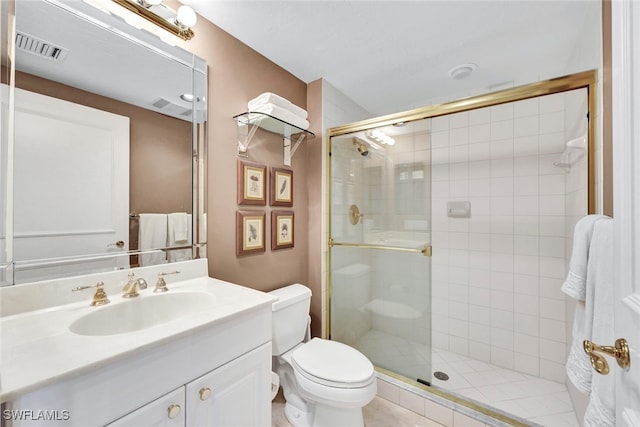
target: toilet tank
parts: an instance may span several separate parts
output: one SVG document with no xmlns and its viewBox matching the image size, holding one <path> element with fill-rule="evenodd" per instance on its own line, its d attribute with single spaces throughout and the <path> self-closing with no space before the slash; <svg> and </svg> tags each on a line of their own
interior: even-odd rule
<svg viewBox="0 0 640 427">
<path fill-rule="evenodd" d="M 280 355 L 291 349 L 304 340 L 308 326 L 311 295 L 311 290 L 306 286 L 299 284 L 293 284 L 270 292 L 270 295 L 274 296 L 279 299 L 272 304 L 273 315 L 272 322 L 272 351 L 273 355 Z"/>
</svg>

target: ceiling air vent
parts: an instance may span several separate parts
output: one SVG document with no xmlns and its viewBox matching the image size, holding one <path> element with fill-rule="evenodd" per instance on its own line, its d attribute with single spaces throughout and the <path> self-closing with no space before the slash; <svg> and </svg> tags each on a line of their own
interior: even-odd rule
<svg viewBox="0 0 640 427">
<path fill-rule="evenodd" d="M 68 53 L 68 49 L 58 46 L 25 33 L 17 32 L 16 35 L 16 47 L 21 50 L 56 62 L 62 62 Z"/>
<path fill-rule="evenodd" d="M 171 104 L 171 101 L 168 100 L 163 98 L 158 98 L 152 102 L 152 105 L 159 109 L 161 109 Z"/>
<path fill-rule="evenodd" d="M 187 117 L 191 117 L 191 108 L 185 109 L 185 107 L 160 96 L 153 101 L 152 100 L 151 105 L 158 109 L 158 111 L 164 114 L 179 118 L 181 118 L 177 116 Z"/>
</svg>

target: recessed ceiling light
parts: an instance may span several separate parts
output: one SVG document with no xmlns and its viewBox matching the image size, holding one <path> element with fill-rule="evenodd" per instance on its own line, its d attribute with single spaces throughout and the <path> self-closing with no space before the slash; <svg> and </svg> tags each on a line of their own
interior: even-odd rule
<svg viewBox="0 0 640 427">
<path fill-rule="evenodd" d="M 193 100 L 194 99 L 192 94 L 188 94 L 187 93 L 180 95 L 180 98 L 185 101 L 188 102 L 192 102 Z"/>
<path fill-rule="evenodd" d="M 461 64 L 454 67 L 450 69 L 448 74 L 455 80 L 460 80 L 466 78 L 472 74 L 478 67 L 476 64 L 470 63 L 464 63 L 466 64 Z"/>
</svg>

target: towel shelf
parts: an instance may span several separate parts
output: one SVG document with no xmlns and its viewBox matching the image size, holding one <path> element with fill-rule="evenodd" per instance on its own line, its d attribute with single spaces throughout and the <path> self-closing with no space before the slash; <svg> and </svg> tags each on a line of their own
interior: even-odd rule
<svg viewBox="0 0 640 427">
<path fill-rule="evenodd" d="M 257 130 L 260 129 L 282 136 L 283 140 L 283 161 L 286 166 L 291 166 L 291 159 L 302 142 L 306 137 L 313 138 L 316 134 L 288 123 L 268 114 L 257 112 L 246 112 L 232 117 L 236 120 L 238 128 L 238 155 L 245 156 L 247 155 L 249 145 Z M 294 137 L 296 142 L 291 144 Z"/>
</svg>

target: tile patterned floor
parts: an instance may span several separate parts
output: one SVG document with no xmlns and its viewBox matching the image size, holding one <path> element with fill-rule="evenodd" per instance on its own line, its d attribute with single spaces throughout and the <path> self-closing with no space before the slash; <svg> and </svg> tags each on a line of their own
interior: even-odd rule
<svg viewBox="0 0 640 427">
<path fill-rule="evenodd" d="M 579 427 L 567 389 L 565 384 L 547 380 L 511 370 L 502 368 L 442 350 L 434 349 L 433 354 L 433 370 L 445 372 L 450 376 L 450 380 L 443 381 L 433 378 L 433 384 L 461 395 L 492 406 L 544 426 L 553 427 Z"/>
<path fill-rule="evenodd" d="M 579 427 L 565 384 L 555 382 L 502 368 L 443 350 L 434 349 L 432 353 L 432 372 L 441 371 L 449 374 L 449 380 L 443 381 L 432 379 L 434 385 L 491 406 L 541 425 L 549 427 Z M 417 372 L 425 372 L 428 356 L 418 356 L 427 354 L 425 348 L 421 349 L 419 344 L 377 331 L 370 331 L 353 345 L 369 356 L 373 363 L 393 369 L 393 363 L 402 363 L 405 369 L 409 364 Z"/>
<path fill-rule="evenodd" d="M 366 427 L 443 427 L 442 425 L 417 414 L 407 409 L 403 408 L 384 399 L 377 397 L 363 409 L 363 411 Z M 281 389 L 272 404 L 272 427 L 293 427 L 286 418 L 284 411 L 284 400 Z"/>
</svg>

